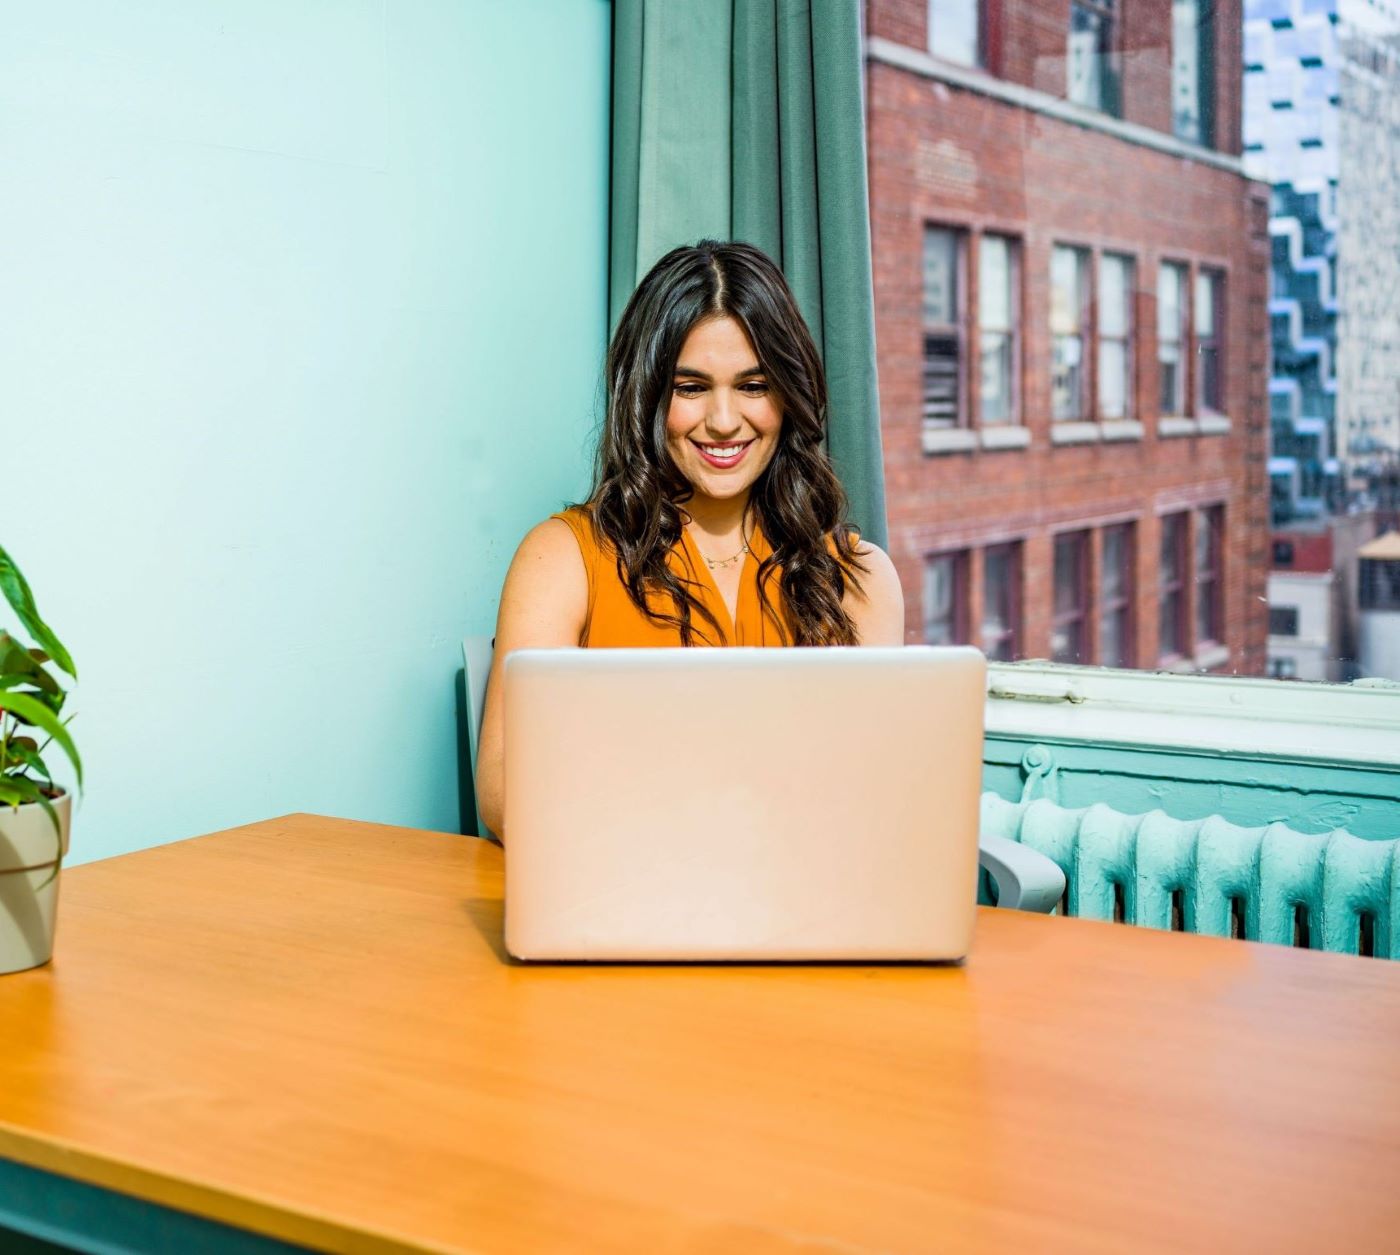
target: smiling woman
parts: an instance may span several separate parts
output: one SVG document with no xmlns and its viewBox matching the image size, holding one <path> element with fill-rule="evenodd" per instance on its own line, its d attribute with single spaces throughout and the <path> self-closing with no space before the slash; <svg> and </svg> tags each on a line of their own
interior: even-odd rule
<svg viewBox="0 0 1400 1255">
<path fill-rule="evenodd" d="M 819 354 L 780 268 L 753 245 L 706 240 L 666 253 L 638 285 L 620 319 L 606 358 L 607 408 L 589 499 L 540 523 L 525 537 L 510 567 L 501 597 L 494 658 L 483 717 L 476 783 L 483 822 L 501 834 L 503 717 L 499 676 L 506 654 L 522 647 L 902 645 L 904 603 L 894 565 L 881 549 L 859 539 L 847 522 L 847 500 L 826 453 L 827 389 Z"/>
</svg>

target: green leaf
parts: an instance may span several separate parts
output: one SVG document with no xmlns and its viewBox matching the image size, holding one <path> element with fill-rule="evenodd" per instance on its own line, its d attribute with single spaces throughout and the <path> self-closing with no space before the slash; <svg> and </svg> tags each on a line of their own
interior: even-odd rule
<svg viewBox="0 0 1400 1255">
<path fill-rule="evenodd" d="M 58 682 L 41 665 L 49 659 L 40 651 L 26 649 L 8 633 L 0 632 L 0 674 L 26 676 L 36 688 L 52 693 L 61 691 Z"/>
<path fill-rule="evenodd" d="M 60 746 L 74 767 L 80 788 L 82 783 L 81 761 L 72 739 L 57 718 L 40 700 L 28 695 L 11 692 L 6 694 L 3 700 L 4 708 L 21 719 L 47 732 Z"/>
<path fill-rule="evenodd" d="M 4 549 L 0 546 L 0 590 L 23 625 L 40 648 L 47 653 L 62 670 L 76 680 L 77 672 L 68 652 L 38 614 L 31 591 L 22 574 Z"/>
<path fill-rule="evenodd" d="M 29 738 L 23 738 L 28 744 L 27 746 L 16 740 L 9 741 L 4 757 L 5 761 L 0 761 L 0 770 L 7 769 L 12 765 L 22 764 L 31 771 L 36 772 L 52 785 L 52 777 L 34 742 Z"/>
</svg>

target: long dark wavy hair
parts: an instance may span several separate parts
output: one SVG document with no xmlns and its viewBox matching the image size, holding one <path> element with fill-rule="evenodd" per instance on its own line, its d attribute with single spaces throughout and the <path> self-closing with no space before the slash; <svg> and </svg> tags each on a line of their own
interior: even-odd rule
<svg viewBox="0 0 1400 1255">
<path fill-rule="evenodd" d="M 848 582 L 863 591 L 854 571 L 868 571 L 857 559 L 846 516 L 849 504 L 822 444 L 828 416 L 828 393 L 820 356 L 780 268 L 763 252 L 750 244 L 707 239 L 671 250 L 651 268 L 628 301 L 609 346 L 605 366 L 606 407 L 589 501 L 595 532 L 615 551 L 618 574 L 634 603 L 653 620 L 679 628 L 683 645 L 696 644 L 695 616 L 703 618 L 722 642 L 724 630 L 666 559 L 683 532 L 683 507 L 695 490 L 674 463 L 667 444 L 666 425 L 679 353 L 691 329 L 704 319 L 728 315 L 742 326 L 781 408 L 782 421 L 773 458 L 752 487 L 749 503 L 773 549 L 757 570 L 761 605 L 787 644 L 802 645 L 857 645 L 855 625 L 841 605 Z M 768 595 L 768 585 L 779 566 L 781 595 L 793 631 L 790 638 Z"/>
</svg>

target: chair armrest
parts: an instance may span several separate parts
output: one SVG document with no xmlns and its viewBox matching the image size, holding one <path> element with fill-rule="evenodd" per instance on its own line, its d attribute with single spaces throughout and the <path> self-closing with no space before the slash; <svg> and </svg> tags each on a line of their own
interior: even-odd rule
<svg viewBox="0 0 1400 1255">
<path fill-rule="evenodd" d="M 979 841 L 979 862 L 996 883 L 998 894 L 997 906 L 1040 913 L 1049 913 L 1063 897 L 1066 883 L 1064 874 L 1055 862 L 1038 851 L 1004 837 L 983 833 Z"/>
</svg>

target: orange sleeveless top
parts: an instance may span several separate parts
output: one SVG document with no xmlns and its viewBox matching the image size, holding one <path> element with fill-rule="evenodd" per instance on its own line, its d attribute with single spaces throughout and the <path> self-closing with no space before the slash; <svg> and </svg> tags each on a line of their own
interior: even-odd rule
<svg viewBox="0 0 1400 1255">
<path fill-rule="evenodd" d="M 697 644 L 777 647 L 791 644 L 793 635 L 780 588 L 781 567 L 775 567 L 765 583 L 768 609 L 760 598 L 757 576 L 759 564 L 773 552 L 756 518 L 745 558 L 733 620 L 701 554 L 685 528 L 667 560 L 672 570 L 720 624 L 725 638 L 714 641 L 714 630 L 702 616 L 692 612 L 693 639 Z M 551 516 L 567 524 L 577 539 L 588 577 L 588 613 L 580 644 L 586 647 L 678 647 L 682 644 L 679 628 L 649 619 L 633 602 L 618 573 L 615 551 L 607 540 L 595 534 L 587 507 L 575 506 Z M 670 596 L 649 593 L 649 604 L 663 613 L 675 613 Z"/>
</svg>

